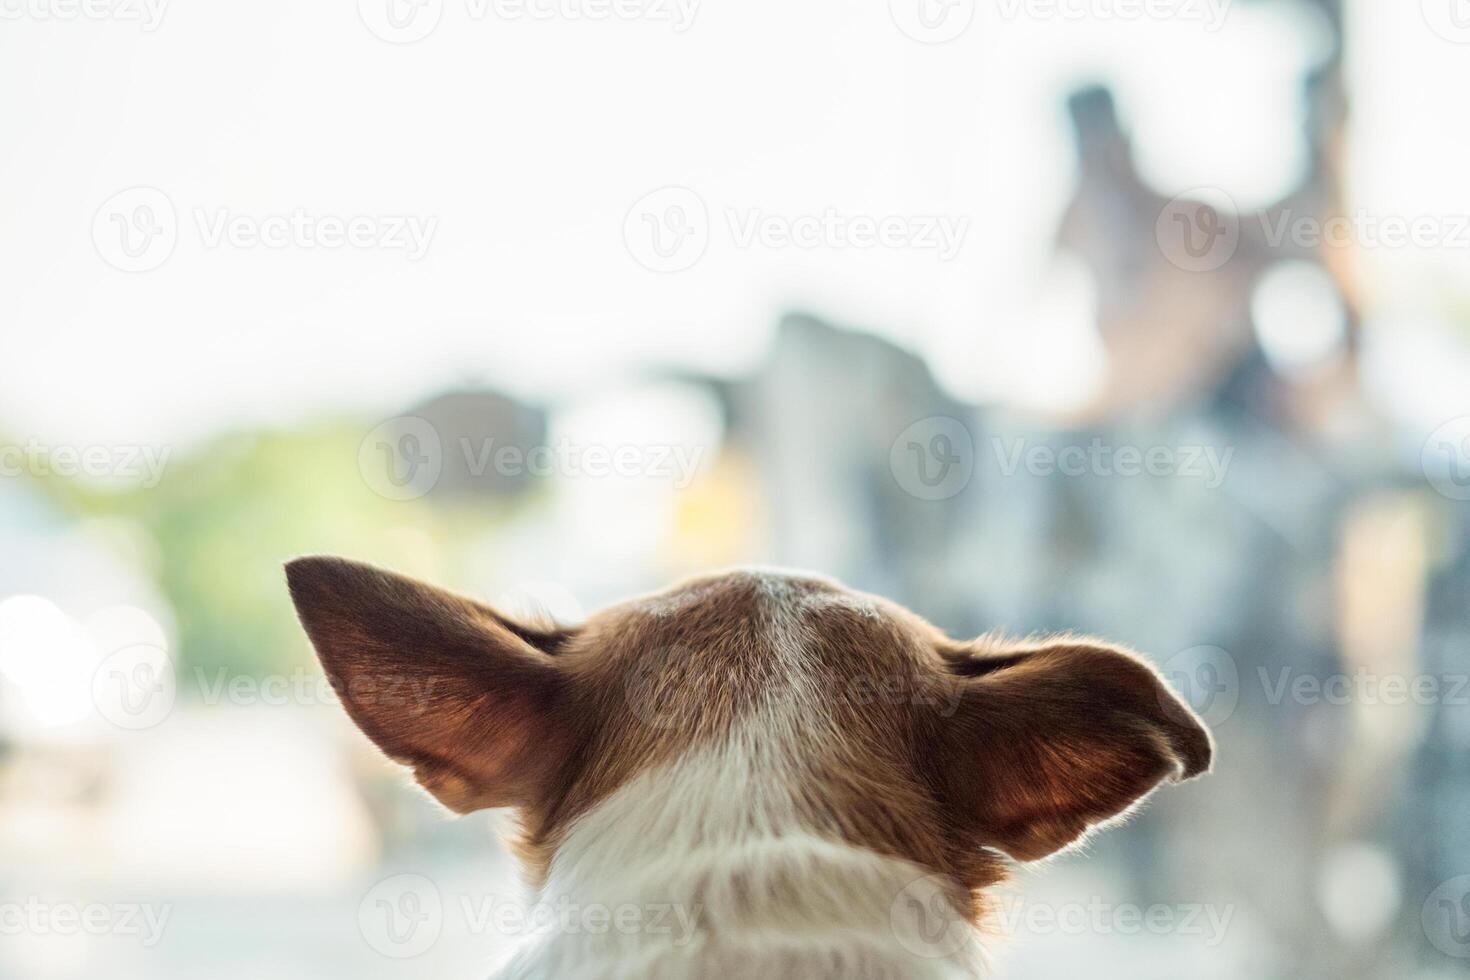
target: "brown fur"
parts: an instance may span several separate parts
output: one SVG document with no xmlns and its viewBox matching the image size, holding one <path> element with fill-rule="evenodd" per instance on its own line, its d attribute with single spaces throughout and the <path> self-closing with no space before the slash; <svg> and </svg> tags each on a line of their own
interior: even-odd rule
<svg viewBox="0 0 1470 980">
<path fill-rule="evenodd" d="M 714 743 L 782 697 L 790 699 L 803 748 L 797 773 L 800 819 L 813 831 L 945 874 L 975 895 L 1004 874 L 999 851 L 1021 860 L 1041 858 L 1078 840 L 1090 827 L 1124 813 L 1163 779 L 1190 778 L 1208 770 L 1213 746 L 1199 720 L 1142 660 L 1122 650 L 1080 637 L 1013 645 L 994 638 L 958 644 L 904 609 L 817 578 L 734 572 L 702 578 L 603 610 L 574 630 L 535 630 L 471 600 L 360 563 L 316 556 L 289 563 L 287 575 L 302 622 L 353 719 L 388 755 L 410 766 L 426 788 L 457 813 L 492 806 L 518 807 L 524 831 L 517 848 L 532 878 L 542 877 L 568 825 L 634 776 L 693 748 Z"/>
</svg>

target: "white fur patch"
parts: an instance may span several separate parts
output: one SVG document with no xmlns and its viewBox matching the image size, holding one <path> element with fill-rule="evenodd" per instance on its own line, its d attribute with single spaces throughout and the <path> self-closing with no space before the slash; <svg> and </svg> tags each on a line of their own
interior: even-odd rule
<svg viewBox="0 0 1470 980">
<path fill-rule="evenodd" d="M 516 956 L 497 977 L 503 980 L 572 980 L 631 977 L 672 980 L 713 977 L 782 980 L 859 977 L 904 980 L 943 980 L 978 976 L 981 951 L 973 935 L 952 950 L 944 943 L 915 951 L 895 927 L 895 916 L 913 915 L 914 883 L 929 877 L 919 866 L 816 835 L 800 826 L 792 793 L 780 781 L 782 751 L 748 727 L 718 750 L 696 753 L 639 776 L 575 822 L 553 861 L 540 903 L 606 910 L 609 921 L 621 914 L 629 929 L 609 928 L 603 934 L 549 932 Z M 920 910 L 934 916 L 937 929 L 969 928 L 953 906 Z M 930 906 L 941 899 L 930 889 L 921 899 Z"/>
</svg>

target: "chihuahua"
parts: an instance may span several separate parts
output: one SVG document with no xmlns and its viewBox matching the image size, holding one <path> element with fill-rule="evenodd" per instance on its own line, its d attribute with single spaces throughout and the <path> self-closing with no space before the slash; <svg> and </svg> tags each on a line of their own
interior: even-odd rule
<svg viewBox="0 0 1470 980">
<path fill-rule="evenodd" d="M 286 565 L 290 591 L 303 625 L 352 720 L 452 812 L 511 807 L 518 816 L 514 848 L 540 900 L 618 911 L 617 928 L 542 931 L 496 974 L 504 980 L 772 980 L 826 978 L 936 980 L 984 975 L 985 890 L 1004 879 L 1008 860 L 1036 861 L 1076 844 L 1093 830 L 1130 812 L 1160 783 L 1199 776 L 1211 767 L 1212 739 L 1195 714 L 1144 660 L 1124 649 L 1075 635 L 1013 642 L 994 636 L 958 642 L 897 604 L 807 574 L 747 569 L 707 575 L 611 607 L 570 628 L 521 623 L 476 601 L 369 565 L 332 557 L 305 557 Z"/>
</svg>

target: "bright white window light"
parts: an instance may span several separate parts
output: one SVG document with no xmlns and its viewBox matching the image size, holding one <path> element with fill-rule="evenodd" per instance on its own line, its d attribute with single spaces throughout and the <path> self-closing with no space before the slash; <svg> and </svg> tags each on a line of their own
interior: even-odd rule
<svg viewBox="0 0 1470 980">
<path fill-rule="evenodd" d="M 91 711 L 91 676 L 99 660 L 98 653 L 84 629 L 49 599 L 33 595 L 17 595 L 0 602 L 0 675 L 16 687 L 29 720 L 44 729 L 79 721 Z"/>
<path fill-rule="evenodd" d="M 1328 272 L 1320 266 L 1305 261 L 1292 261 L 1278 264 L 1268 269 L 1256 286 L 1252 296 L 1251 311 L 1257 337 L 1271 366 L 1282 374 L 1300 376 L 1319 368 L 1340 354 L 1345 340 L 1347 315 L 1341 295 Z"/>
</svg>

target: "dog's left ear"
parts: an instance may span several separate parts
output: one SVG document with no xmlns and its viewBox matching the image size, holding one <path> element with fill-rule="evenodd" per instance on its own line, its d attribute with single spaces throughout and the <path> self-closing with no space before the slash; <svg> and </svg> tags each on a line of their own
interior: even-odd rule
<svg viewBox="0 0 1470 980">
<path fill-rule="evenodd" d="M 1162 781 L 1188 779 L 1208 771 L 1214 751 L 1210 735 L 1191 708 L 1167 686 L 1156 670 L 1132 653 L 1094 641 L 1068 638 L 1032 646 L 981 653 L 960 646 L 941 651 L 951 671 L 961 677 L 957 710 L 944 722 L 938 744 L 941 789 L 955 824 L 984 845 L 995 847 L 1020 860 L 1040 859 L 1081 839 L 1091 827 L 1125 813 Z"/>
<path fill-rule="evenodd" d="M 306 557 L 289 562 L 286 571 L 292 600 L 328 676 L 351 718 L 391 758 L 411 768 L 419 782 L 445 805 L 461 814 L 485 807 L 519 805 L 534 801 L 558 775 L 572 751 L 566 681 L 554 653 L 567 634 L 525 627 L 472 600 L 366 564 L 330 557 Z"/>
</svg>

